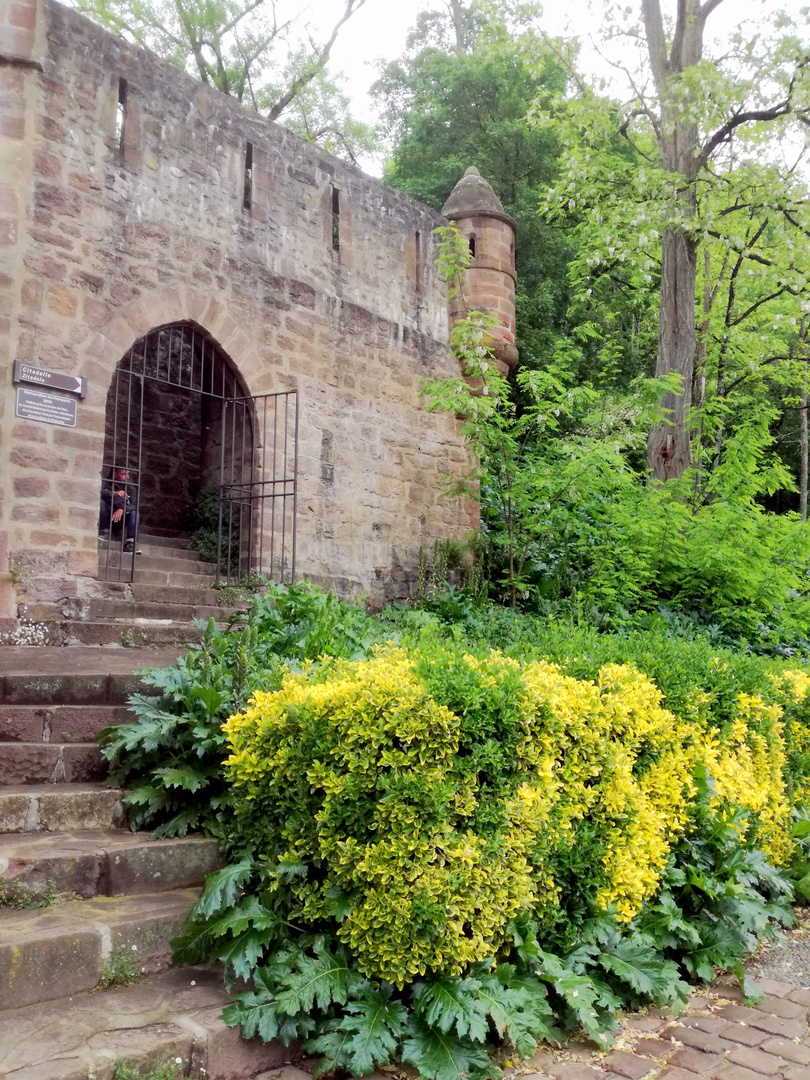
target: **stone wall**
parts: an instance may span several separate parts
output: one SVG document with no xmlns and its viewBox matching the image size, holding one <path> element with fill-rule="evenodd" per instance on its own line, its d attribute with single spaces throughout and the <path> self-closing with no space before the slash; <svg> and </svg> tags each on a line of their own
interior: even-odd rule
<svg viewBox="0 0 810 1080">
<path fill-rule="evenodd" d="M 297 387 L 300 397 L 298 572 L 342 588 L 364 591 L 377 600 L 406 594 L 413 580 L 419 545 L 476 527 L 476 507 L 440 496 L 439 474 L 464 470 L 468 463 L 455 419 L 426 413 L 418 395 L 422 377 L 457 374 L 447 349 L 446 293 L 429 259 L 419 258 L 440 219 L 431 211 L 116 38 L 51 0 L 0 0 L 0 359 L 6 374 L 0 386 L 0 570 L 12 559 L 25 579 L 24 598 L 49 600 L 93 591 L 97 572 L 96 532 L 107 397 L 116 366 L 133 343 L 155 326 L 186 320 L 208 332 L 231 360 L 250 395 Z M 87 377 L 88 387 L 75 430 L 16 419 L 11 367 L 15 357 L 38 367 Z M 15 582 L 0 584 L 0 614 L 14 613 Z M 249 206 L 244 206 L 246 144 L 254 148 Z M 340 191 L 339 246 L 333 245 L 333 189 Z M 116 135 L 116 112 L 125 90 L 126 107 L 122 138 Z"/>
</svg>

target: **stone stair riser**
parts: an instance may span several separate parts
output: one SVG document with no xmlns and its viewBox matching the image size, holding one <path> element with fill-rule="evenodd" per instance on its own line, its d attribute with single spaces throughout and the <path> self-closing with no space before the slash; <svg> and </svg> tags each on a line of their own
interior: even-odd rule
<svg viewBox="0 0 810 1080">
<path fill-rule="evenodd" d="M 107 762 L 102 758 L 100 748 L 94 743 L 88 744 L 40 743 L 16 743 L 4 745 L 0 757 L 0 785 L 52 783 L 91 782 L 103 779 L 107 773 Z"/>
<path fill-rule="evenodd" d="M 94 706 L 78 705 L 68 706 L 8 705 L 0 704 L 0 743 L 14 742 L 75 743 L 94 741 L 99 732 L 105 728 L 133 720 L 136 716 L 125 706 Z M 0 750 L 0 761 L 5 754 L 7 747 Z"/>
<path fill-rule="evenodd" d="M 61 787 L 57 785 L 40 785 L 29 787 L 15 785 L 0 788 L 0 833 L 43 832 L 61 832 L 85 829 L 99 829 L 120 828 L 126 824 L 122 791 L 82 785 L 75 787 Z"/>
<path fill-rule="evenodd" d="M 146 689 L 138 674 L 112 674 L 108 675 L 72 674 L 63 673 L 42 675 L 14 674 L 0 676 L 0 705 L 10 705 L 57 706 L 125 706 L 129 695 Z M 145 658 L 143 666 L 148 667 L 150 662 Z"/>
<path fill-rule="evenodd" d="M 226 621 L 234 609 L 206 602 L 208 590 L 187 590 L 196 593 L 193 603 L 182 603 L 113 599 L 91 600 L 80 609 L 73 609 L 56 604 L 40 604 L 28 606 L 25 617 L 33 622 L 75 622 L 87 620 L 102 620 L 119 619 L 124 622 L 142 619 L 155 620 L 189 621 L 193 619 L 207 619 L 213 617 L 218 621 Z M 209 599 L 216 599 L 216 594 Z"/>
<path fill-rule="evenodd" d="M 213 577 L 216 571 L 216 563 L 206 563 L 196 560 L 177 557 L 166 557 L 154 555 L 138 554 L 135 559 L 136 569 L 165 571 L 170 572 L 174 571 L 209 578 Z M 131 564 L 131 556 L 124 555 L 122 559 L 118 552 L 109 552 L 109 558 L 106 552 L 100 552 L 99 557 L 100 576 L 105 576 L 103 572 L 105 568 L 130 570 Z"/>
<path fill-rule="evenodd" d="M 126 624 L 123 620 L 109 621 L 74 621 L 50 624 L 52 631 L 52 645 L 71 646 L 117 646 L 137 648 L 156 645 L 174 645 L 190 647 L 198 646 L 201 640 L 201 631 L 191 622 L 150 622 Z"/>
<path fill-rule="evenodd" d="M 92 989 L 98 985 L 105 965 L 125 956 L 137 972 L 152 973 L 165 969 L 171 962 L 171 939 L 179 933 L 197 894 L 195 890 L 179 890 L 175 892 L 76 901 L 41 910 L 0 912 L 0 1009 L 33 1004 Z"/>
<path fill-rule="evenodd" d="M 145 834 L 95 832 L 87 834 L 59 834 L 55 836 L 23 834 L 0 836 L 0 879 L 15 882 L 28 893 L 40 897 L 46 895 L 50 888 L 60 894 L 74 894 L 86 899 L 98 896 L 118 896 L 169 891 L 202 886 L 207 875 L 223 865 L 216 841 L 199 836 L 153 841 Z"/>
<path fill-rule="evenodd" d="M 0 1011 L 0 1060 L 7 1068 L 0 1067 L 0 1076 L 13 1080 L 99 1080 L 111 1080 L 115 1060 L 127 1060 L 142 1073 L 162 1060 L 181 1058 L 180 1074 L 199 1080 L 245 1080 L 300 1058 L 300 1047 L 241 1040 L 238 1030 L 227 1027 L 219 1017 L 226 1002 L 220 969 L 176 968 L 146 977 L 130 987 L 75 995 L 69 999 Z M 306 1075 L 293 1068 L 283 1071 L 278 1080 L 285 1080 L 285 1072 L 297 1080 L 309 1080 Z"/>
<path fill-rule="evenodd" d="M 171 588 L 189 588 L 202 583 L 213 585 L 214 579 L 213 573 L 208 578 L 197 574 L 148 569 L 136 567 L 133 582 L 139 584 L 154 586 L 163 586 Z M 222 584 L 226 583 L 223 577 Z"/>
</svg>

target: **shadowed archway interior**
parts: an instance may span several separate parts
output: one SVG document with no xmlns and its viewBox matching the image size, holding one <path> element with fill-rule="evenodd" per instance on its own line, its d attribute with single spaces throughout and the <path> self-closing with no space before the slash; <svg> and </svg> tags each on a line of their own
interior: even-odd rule
<svg viewBox="0 0 810 1080">
<path fill-rule="evenodd" d="M 111 500 L 116 477 L 125 471 L 132 504 L 137 503 L 141 530 L 152 534 L 181 535 L 194 527 L 194 508 L 202 492 L 215 508 L 217 583 L 260 576 L 287 581 L 295 574 L 295 521 L 298 407 L 296 390 L 250 397 L 235 366 L 209 334 L 193 323 L 183 322 L 157 327 L 134 343 L 119 363 L 108 391 L 101 493 Z M 133 581 L 135 557 L 117 549 L 112 529 L 100 575 L 107 580 Z"/>
</svg>

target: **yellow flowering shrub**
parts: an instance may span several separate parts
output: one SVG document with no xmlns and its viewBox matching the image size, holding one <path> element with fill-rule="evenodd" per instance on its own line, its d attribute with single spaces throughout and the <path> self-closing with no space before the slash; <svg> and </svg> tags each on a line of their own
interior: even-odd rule
<svg viewBox="0 0 810 1080">
<path fill-rule="evenodd" d="M 332 662 L 285 677 L 277 693 L 256 693 L 249 707 L 224 724 L 231 751 L 224 767 L 236 794 L 240 830 L 278 871 L 291 899 L 291 918 L 315 926 L 334 922 L 336 936 L 353 950 L 361 971 L 401 986 L 424 973 L 459 974 L 474 962 L 496 954 L 505 941 L 510 920 L 524 912 L 551 921 L 573 883 L 594 903 L 628 922 L 656 892 L 673 843 L 688 825 L 695 794 L 694 775 L 701 763 L 713 778 L 716 801 L 746 806 L 758 822 L 758 842 L 777 864 L 789 858 L 786 724 L 795 742 L 810 679 L 788 671 L 774 683 L 774 700 L 739 692 L 733 722 L 714 728 L 705 700 L 697 693 L 686 718 L 668 712 L 653 681 L 630 665 L 605 664 L 595 680 L 575 679 L 553 663 L 535 660 L 522 664 L 495 651 L 483 658 L 439 645 L 422 654 L 387 645 L 368 660 Z"/>
</svg>

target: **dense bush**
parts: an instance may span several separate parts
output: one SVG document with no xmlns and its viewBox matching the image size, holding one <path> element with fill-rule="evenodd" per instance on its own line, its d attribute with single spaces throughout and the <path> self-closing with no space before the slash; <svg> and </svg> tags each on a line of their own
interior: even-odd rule
<svg viewBox="0 0 810 1080">
<path fill-rule="evenodd" d="M 560 1038 L 559 1028 L 579 1027 L 606 1043 L 618 1006 L 652 1000 L 678 1007 L 685 978 L 710 978 L 716 965 L 734 969 L 759 939 L 789 919 L 789 886 L 776 867 L 791 860 L 790 795 L 800 789 L 789 777 L 805 745 L 792 752 L 785 734 L 800 722 L 809 680 L 801 673 L 778 674 L 754 657 L 730 674 L 719 657 L 707 661 L 670 712 L 653 681 L 631 664 L 607 660 L 587 679 L 540 658 L 517 659 L 442 641 L 422 625 L 420 647 L 381 646 L 366 660 L 328 660 L 282 675 L 278 689 L 260 692 L 225 724 L 231 752 L 224 766 L 231 787 L 240 858 L 208 884 L 177 950 L 185 962 L 219 956 L 236 976 L 254 980 L 225 1015 L 248 1035 L 305 1041 L 330 1066 L 363 1073 L 399 1055 L 431 1078 L 483 1072 L 490 1066 L 481 1051 L 494 1031 L 526 1052 L 538 1038 Z M 712 721 L 712 687 L 722 699 L 720 723 Z"/>
<path fill-rule="evenodd" d="M 789 921 L 790 888 L 782 870 L 791 860 L 799 891 L 810 892 L 810 825 L 807 820 L 810 713 L 807 675 L 764 657 L 726 650 L 685 628 L 677 639 L 662 620 L 647 631 L 614 636 L 481 603 L 458 589 L 432 592 L 427 610 L 392 608 L 379 619 L 303 583 L 270 589 L 226 632 L 207 627 L 203 648 L 150 678 L 162 695 L 135 699 L 142 719 L 109 735 L 116 776 L 132 788 L 133 824 L 151 823 L 162 836 L 201 826 L 223 839 L 231 864 L 210 878 L 176 950 L 181 962 L 223 959 L 228 975 L 249 981 L 224 1015 L 248 1035 L 302 1041 L 324 1064 L 362 1074 L 394 1058 L 410 1062 L 429 1080 L 482 1077 L 493 1070 L 487 1050 L 500 1039 L 522 1054 L 577 1027 L 606 1046 L 618 1008 L 651 1001 L 678 1009 L 688 980 L 710 979 L 716 968 L 735 970 L 758 941 Z"/>
</svg>

